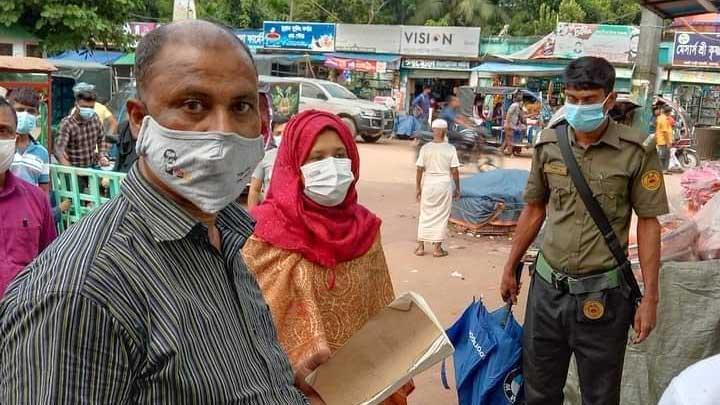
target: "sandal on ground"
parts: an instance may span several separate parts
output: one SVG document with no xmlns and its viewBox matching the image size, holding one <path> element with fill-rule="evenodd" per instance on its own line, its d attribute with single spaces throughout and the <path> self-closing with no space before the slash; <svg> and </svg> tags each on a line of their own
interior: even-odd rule
<svg viewBox="0 0 720 405">
<path fill-rule="evenodd" d="M 416 256 L 420 256 L 420 257 L 425 255 L 425 253 L 424 248 L 419 248 L 419 247 L 415 249 L 414 253 Z"/>
<path fill-rule="evenodd" d="M 437 251 L 433 253 L 433 256 L 437 258 L 445 257 L 449 255 L 449 254 L 446 250 L 442 249 L 440 249 L 440 252 L 437 252 Z"/>
</svg>

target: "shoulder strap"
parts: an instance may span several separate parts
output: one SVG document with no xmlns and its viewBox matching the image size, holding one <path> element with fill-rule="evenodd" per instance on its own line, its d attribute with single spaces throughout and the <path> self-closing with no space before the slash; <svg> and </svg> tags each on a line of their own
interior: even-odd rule
<svg viewBox="0 0 720 405">
<path fill-rule="evenodd" d="M 628 261 L 626 253 L 621 246 L 618 238 L 608 219 L 597 200 L 594 198 L 593 193 L 581 171 L 570 145 L 567 124 L 563 122 L 556 126 L 557 140 L 566 166 L 573 182 L 590 215 L 601 232 L 608 247 L 617 262 L 618 266 L 622 266 Z"/>
<path fill-rule="evenodd" d="M 568 171 L 574 184 L 590 215 L 593 219 L 601 233 L 608 247 L 615 259 L 625 281 L 630 288 L 631 298 L 636 305 L 639 304 L 642 294 L 636 279 L 632 271 L 631 266 L 625 251 L 622 247 L 619 240 L 606 215 L 597 200 L 594 198 L 593 193 L 581 171 L 570 145 L 568 134 L 567 122 L 564 121 L 555 126 L 558 144 Z"/>
</svg>

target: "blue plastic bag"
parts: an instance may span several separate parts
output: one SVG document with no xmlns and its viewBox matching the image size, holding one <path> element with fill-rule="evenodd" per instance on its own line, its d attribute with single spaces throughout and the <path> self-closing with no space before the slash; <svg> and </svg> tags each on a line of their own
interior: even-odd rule
<svg viewBox="0 0 720 405">
<path fill-rule="evenodd" d="M 522 328 L 514 318 L 508 305 L 489 313 L 481 301 L 473 301 L 456 323 L 445 332 L 455 347 L 454 363 L 459 405 L 505 405 L 522 403 L 523 391 L 523 380 L 521 368 L 522 342 Z M 443 383 L 447 386 L 443 363 Z"/>
</svg>

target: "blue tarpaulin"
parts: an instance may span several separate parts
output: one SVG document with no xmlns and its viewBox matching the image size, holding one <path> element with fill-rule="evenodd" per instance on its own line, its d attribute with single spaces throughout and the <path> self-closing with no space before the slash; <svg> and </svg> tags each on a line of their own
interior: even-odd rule
<svg viewBox="0 0 720 405">
<path fill-rule="evenodd" d="M 499 169 L 481 173 L 461 179 L 461 194 L 460 199 L 453 202 L 451 218 L 473 225 L 482 225 L 491 220 L 498 209 L 498 203 L 504 204 L 504 208 L 494 220 L 505 222 L 516 222 L 524 206 L 523 194 L 529 174 L 527 170 L 511 169 Z"/>
<path fill-rule="evenodd" d="M 125 54 L 123 52 L 109 51 L 94 50 L 92 51 L 67 51 L 52 57 L 53 60 L 67 60 L 83 62 L 92 62 L 106 65 L 110 65 Z"/>
</svg>

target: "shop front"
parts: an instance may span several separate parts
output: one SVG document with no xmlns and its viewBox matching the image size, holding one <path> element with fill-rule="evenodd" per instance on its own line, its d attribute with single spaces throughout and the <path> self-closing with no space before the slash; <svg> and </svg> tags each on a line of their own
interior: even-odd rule
<svg viewBox="0 0 720 405">
<path fill-rule="evenodd" d="M 675 32 L 672 56 L 672 69 L 667 76 L 673 100 L 684 108 L 696 126 L 720 126 L 720 33 Z"/>
<path fill-rule="evenodd" d="M 438 60 L 403 58 L 400 73 L 400 87 L 405 89 L 405 101 L 402 110 L 408 112 L 412 100 L 423 91 L 425 85 L 430 86 L 432 90 L 431 97 L 438 103 L 444 103 L 450 95 L 454 95 L 458 88 L 469 84 L 471 74 L 469 61 Z"/>
<path fill-rule="evenodd" d="M 393 91 L 397 86 L 399 75 L 400 59 L 399 55 L 392 55 L 364 53 L 337 52 L 330 54 L 326 54 L 324 65 L 331 70 L 329 79 L 337 82 L 345 86 L 357 96 L 364 99 L 373 100 L 379 97 L 385 100 L 389 100 L 388 106 L 394 107 L 394 96 Z"/>
</svg>

